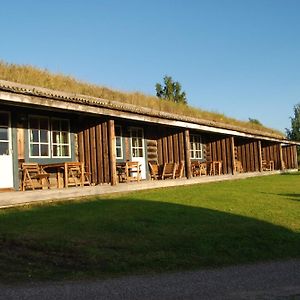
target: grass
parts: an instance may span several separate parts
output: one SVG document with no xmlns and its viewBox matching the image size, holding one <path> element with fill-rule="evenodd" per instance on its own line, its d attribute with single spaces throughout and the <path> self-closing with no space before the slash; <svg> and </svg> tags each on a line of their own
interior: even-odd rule
<svg viewBox="0 0 300 300">
<path fill-rule="evenodd" d="M 144 274 L 173 271 L 198 269 L 204 267 L 211 267 L 300 257 L 300 173 L 295 174 L 277 175 L 232 181 L 146 191 L 84 199 L 70 203 L 56 203 L 1 210 L 0 215 L 0 281 L 52 280 L 102 278 L 132 274 Z"/>
<path fill-rule="evenodd" d="M 192 117 L 215 122 L 219 122 L 225 124 L 232 125 L 252 130 L 252 129 L 282 137 L 284 136 L 282 132 L 251 122 L 241 121 L 228 117 L 223 114 L 219 113 L 204 111 L 200 109 L 185 105 L 179 104 L 164 100 L 161 100 L 156 97 L 137 92 L 130 93 L 114 90 L 97 85 L 95 85 L 80 81 L 72 77 L 61 74 L 55 74 L 51 73 L 46 70 L 42 70 L 31 66 L 10 64 L 0 61 L 0 79 L 5 80 L 42 87 L 73 93 L 107 99 L 136 105 L 170 113 Z M 153 83 L 153 88 L 155 84 Z"/>
</svg>

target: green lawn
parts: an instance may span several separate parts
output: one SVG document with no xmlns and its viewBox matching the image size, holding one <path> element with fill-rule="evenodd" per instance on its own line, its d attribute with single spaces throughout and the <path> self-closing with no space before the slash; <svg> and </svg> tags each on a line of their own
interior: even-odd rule
<svg viewBox="0 0 300 300">
<path fill-rule="evenodd" d="M 279 175 L 174 188 L 168 188 L 86 199 L 81 201 L 51 204 L 35 205 L 20 208 L 0 210 L 0 281 L 96 278 L 135 274 L 197 269 L 207 267 L 300 257 L 300 173 Z"/>
</svg>

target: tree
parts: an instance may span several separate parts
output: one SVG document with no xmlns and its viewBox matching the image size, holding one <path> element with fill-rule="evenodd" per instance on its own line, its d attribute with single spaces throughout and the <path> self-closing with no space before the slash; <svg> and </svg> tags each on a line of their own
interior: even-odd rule
<svg viewBox="0 0 300 300">
<path fill-rule="evenodd" d="M 186 93 L 181 91 L 181 86 L 179 82 L 174 82 L 171 76 L 166 75 L 163 80 L 164 80 L 164 86 L 163 86 L 159 83 L 157 83 L 155 87 L 156 89 L 156 94 L 159 98 L 175 102 L 176 103 L 180 103 L 187 104 Z"/>
<path fill-rule="evenodd" d="M 294 117 L 290 117 L 291 121 L 291 129 L 286 129 L 286 133 L 287 137 L 289 140 L 300 141 L 300 103 L 298 103 L 298 104 L 294 106 Z"/>
<path fill-rule="evenodd" d="M 249 121 L 250 123 L 262 126 L 262 124 L 258 119 L 250 118 L 249 117 Z"/>
</svg>

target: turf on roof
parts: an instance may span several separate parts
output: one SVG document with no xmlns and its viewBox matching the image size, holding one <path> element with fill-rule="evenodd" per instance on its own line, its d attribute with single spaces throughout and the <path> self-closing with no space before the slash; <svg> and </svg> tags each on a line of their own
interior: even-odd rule
<svg viewBox="0 0 300 300">
<path fill-rule="evenodd" d="M 260 125 L 242 121 L 227 117 L 223 114 L 205 111 L 182 104 L 178 104 L 168 101 L 159 99 L 156 97 L 147 95 L 137 92 L 130 93 L 113 90 L 108 88 L 83 82 L 69 76 L 61 74 L 53 74 L 46 70 L 42 70 L 31 66 L 23 65 L 10 64 L 0 61 L 0 79 L 14 82 L 42 87 L 57 90 L 90 96 L 127 103 L 175 114 L 183 115 L 190 117 L 232 125 L 247 129 L 252 129 L 278 136 L 284 137 L 283 133 Z"/>
</svg>

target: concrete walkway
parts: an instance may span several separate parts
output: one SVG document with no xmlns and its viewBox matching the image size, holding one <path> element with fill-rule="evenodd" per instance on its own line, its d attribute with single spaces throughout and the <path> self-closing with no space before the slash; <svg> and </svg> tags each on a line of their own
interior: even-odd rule
<svg viewBox="0 0 300 300">
<path fill-rule="evenodd" d="M 10 300 L 27 299 L 33 300 L 38 299 L 48 300 L 53 299 L 75 299 L 109 299 L 113 300 L 118 299 L 128 300 L 141 299 L 162 299 L 166 300 L 171 299 L 228 299 L 232 300 L 243 299 L 276 299 L 280 300 L 285 299 L 293 300 L 300 299 L 300 260 L 292 260 L 290 261 L 238 266 L 217 269 L 149 276 L 135 276 L 115 279 L 92 281 L 52 283 L 34 283 L 25 285 L 13 286 L 8 286 L 0 285 L 0 299 Z"/>
<path fill-rule="evenodd" d="M 0 208 L 4 208 L 27 204 L 29 203 L 45 201 L 54 201 L 71 199 L 88 196 L 102 195 L 114 193 L 121 193 L 125 192 L 160 188 L 196 184 L 221 181 L 230 180 L 234 180 L 252 177 L 279 174 L 281 171 L 274 171 L 270 172 L 265 172 L 245 173 L 233 175 L 207 176 L 196 177 L 189 179 L 184 178 L 172 180 L 157 180 L 126 183 L 117 184 L 115 187 L 108 184 L 88 187 L 76 187 L 60 189 L 27 191 L 23 192 L 19 191 L 17 192 L 4 192 L 0 193 Z"/>
</svg>

